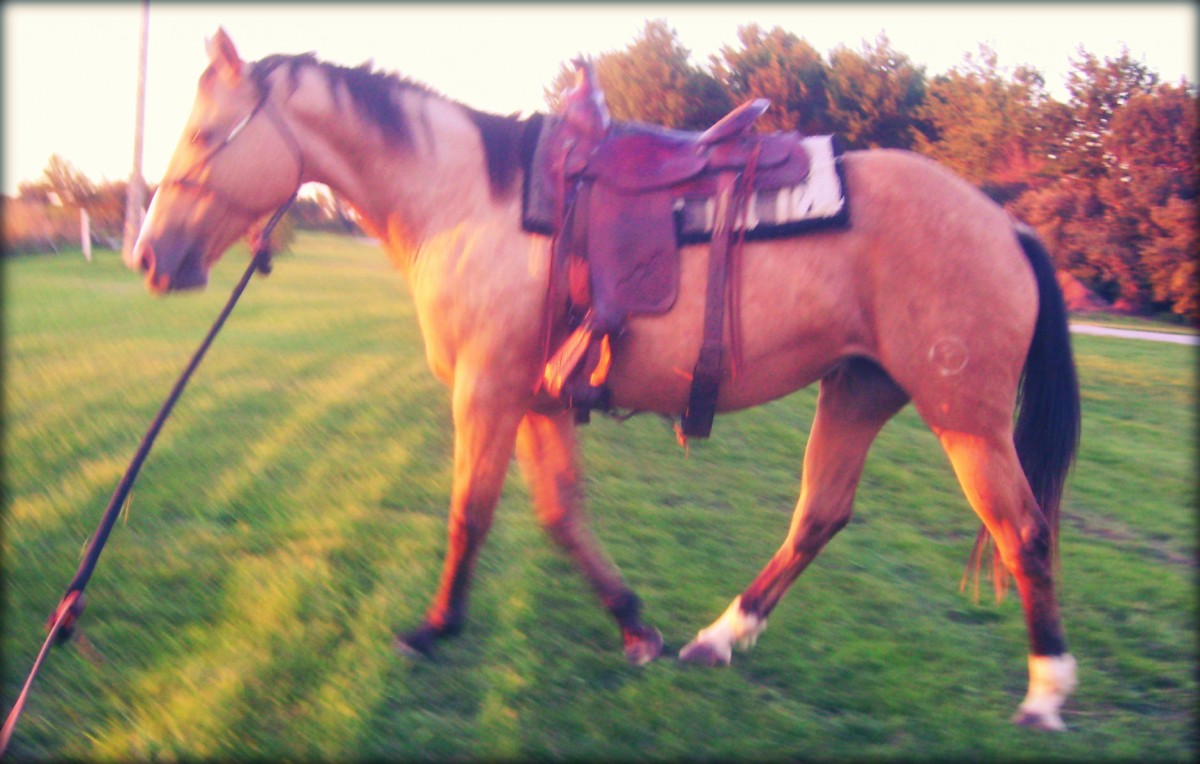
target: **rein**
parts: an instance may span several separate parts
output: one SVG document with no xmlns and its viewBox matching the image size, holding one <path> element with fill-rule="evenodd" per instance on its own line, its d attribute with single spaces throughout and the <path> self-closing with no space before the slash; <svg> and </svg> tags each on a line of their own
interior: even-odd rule
<svg viewBox="0 0 1200 764">
<path fill-rule="evenodd" d="M 297 161 L 298 177 L 296 187 L 289 198 L 278 207 L 260 231 L 254 236 L 253 257 L 210 329 L 165 400 L 144 436 L 89 542 L 83 559 L 59 604 L 47 622 L 48 633 L 23 687 L 0 732 L 0 757 L 4 756 L 34 680 L 54 643 L 63 644 L 70 639 L 85 608 L 83 592 L 93 573 L 113 527 L 154 442 L 191 377 L 235 306 L 255 272 L 270 273 L 270 235 L 297 197 L 303 179 L 304 167 L 303 155 L 294 136 L 273 109 L 263 109 L 269 95 L 267 91 L 252 112 L 234 127 L 222 142 L 202 160 L 196 169 L 202 168 L 227 146 L 260 111 L 266 113 L 289 144 Z M 192 187 L 219 196 L 241 207 L 225 193 L 185 176 L 165 183 Z"/>
</svg>

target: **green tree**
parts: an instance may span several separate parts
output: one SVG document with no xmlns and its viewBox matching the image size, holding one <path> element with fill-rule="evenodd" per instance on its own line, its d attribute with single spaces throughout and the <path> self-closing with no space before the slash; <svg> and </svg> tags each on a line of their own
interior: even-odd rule
<svg viewBox="0 0 1200 764">
<path fill-rule="evenodd" d="M 127 180 L 103 182 L 96 186 L 88 207 L 91 218 L 91 229 L 93 238 L 104 246 L 113 249 L 119 248 L 123 233 Z"/>
<path fill-rule="evenodd" d="M 917 112 L 924 99 L 926 86 L 923 67 L 914 66 L 908 56 L 893 49 L 886 35 L 881 34 L 873 44 L 864 44 L 860 53 L 841 45 L 831 52 L 827 90 L 827 97 L 832 127 L 840 134 L 850 148 L 911 148 L 921 127 Z"/>
<path fill-rule="evenodd" d="M 1134 60 L 1126 48 L 1118 58 L 1106 58 L 1102 61 L 1081 47 L 1068 75 L 1069 106 L 1071 111 L 1071 128 L 1065 136 L 1061 151 L 1064 162 L 1062 173 L 1088 178 L 1098 178 L 1105 175 L 1114 158 L 1104 150 L 1103 141 L 1115 112 L 1136 95 L 1152 92 L 1159 78 L 1142 63 Z"/>
<path fill-rule="evenodd" d="M 39 197 L 50 199 L 50 194 L 54 195 L 59 203 L 71 207 L 87 207 L 96 195 L 96 185 L 70 162 L 57 154 L 50 157 L 41 177 L 32 183 L 22 183 L 19 189 L 22 196 Z"/>
<path fill-rule="evenodd" d="M 1102 143 L 1106 156 L 1111 157 L 1112 167 L 1098 185 L 1098 193 L 1109 212 L 1109 234 L 1134 254 L 1132 258 L 1137 264 L 1122 295 L 1136 304 L 1150 304 L 1186 315 L 1196 315 L 1196 231 L 1197 161 L 1200 142 L 1196 96 L 1184 87 L 1162 86 L 1151 93 L 1135 94 L 1114 112 Z"/>
<path fill-rule="evenodd" d="M 611 115 L 616 120 L 637 121 L 683 129 L 705 129 L 731 109 L 731 103 L 722 86 L 713 76 L 690 63 L 690 51 L 682 45 L 676 32 L 663 20 L 647 21 L 642 32 L 626 50 L 601 54 L 593 63 Z M 574 66 L 563 64 L 546 95 L 547 104 L 554 110 L 562 93 L 575 82 Z"/>
<path fill-rule="evenodd" d="M 797 129 L 807 134 L 829 133 L 832 129 L 827 108 L 826 84 L 829 74 L 821 55 L 808 43 L 790 32 L 777 27 L 765 32 L 755 23 L 738 28 L 739 47 L 723 46 L 719 55 L 711 58 L 713 74 L 730 95 L 732 101 L 739 102 L 761 97 L 772 100 L 772 108 L 757 121 L 762 130 L 784 130 Z"/>
<path fill-rule="evenodd" d="M 981 45 L 977 55 L 968 55 L 962 65 L 934 78 L 928 85 L 925 100 L 917 110 L 917 115 L 928 131 L 916 133 L 913 148 L 944 164 L 991 193 L 1002 202 L 1014 198 L 1034 184 L 1051 163 L 1055 144 L 1060 143 L 1066 121 L 1047 94 L 1042 76 L 1034 69 L 1022 67 L 1013 72 L 1000 69 L 995 51 Z"/>
<path fill-rule="evenodd" d="M 1159 86 L 1157 75 L 1123 52 L 1118 58 L 1101 60 L 1082 50 L 1069 78 L 1068 126 L 1058 147 L 1058 177 L 1047 185 L 1024 194 L 1013 207 L 1016 213 L 1038 228 L 1069 271 L 1102 296 L 1134 311 L 1170 310 L 1197 318 L 1196 221 L 1198 126 L 1196 92 L 1187 86 Z"/>
</svg>

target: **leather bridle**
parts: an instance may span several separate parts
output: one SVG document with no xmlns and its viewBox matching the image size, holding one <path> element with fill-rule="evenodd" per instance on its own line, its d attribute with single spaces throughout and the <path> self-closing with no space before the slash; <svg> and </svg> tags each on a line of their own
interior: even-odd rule
<svg viewBox="0 0 1200 764">
<path fill-rule="evenodd" d="M 269 226 L 273 227 L 287 210 L 298 194 L 304 178 L 305 165 L 303 153 L 296 137 L 270 100 L 271 88 L 262 85 L 262 93 L 254 108 L 230 130 L 221 143 L 211 149 L 203 158 L 181 177 L 164 179 L 159 186 L 166 187 L 177 186 L 212 196 L 219 199 L 225 204 L 239 210 L 250 211 L 245 202 L 234 195 L 197 178 L 204 169 L 209 167 L 219 154 L 228 147 L 260 113 L 266 116 L 289 148 L 297 167 L 297 178 L 294 189 L 287 199 L 278 206 Z"/>
</svg>

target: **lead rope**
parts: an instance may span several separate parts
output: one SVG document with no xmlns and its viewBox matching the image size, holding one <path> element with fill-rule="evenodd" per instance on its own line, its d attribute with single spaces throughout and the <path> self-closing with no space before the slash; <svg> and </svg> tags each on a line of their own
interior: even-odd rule
<svg viewBox="0 0 1200 764">
<path fill-rule="evenodd" d="M 48 621 L 49 632 L 24 685 L 0 732 L 0 758 L 5 753 L 33 682 L 54 642 L 64 643 L 69 640 L 85 606 L 83 591 L 92 575 L 101 553 L 123 505 L 158 434 L 190 379 L 256 271 L 265 274 L 270 272 L 270 235 L 295 200 L 295 192 L 272 216 L 255 238 L 253 257 L 209 331 L 187 365 L 149 427 L 113 495 L 96 531 L 90 539 L 84 558 L 60 603 Z"/>
</svg>

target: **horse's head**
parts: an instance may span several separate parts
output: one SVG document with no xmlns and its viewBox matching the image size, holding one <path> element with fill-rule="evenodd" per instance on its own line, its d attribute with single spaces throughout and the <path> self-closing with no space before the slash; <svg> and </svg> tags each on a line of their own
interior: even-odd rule
<svg viewBox="0 0 1200 764">
<path fill-rule="evenodd" d="M 243 62 L 223 28 L 207 44 L 210 63 L 201 76 L 193 109 L 164 177 L 147 212 L 133 252 L 133 263 L 146 274 L 147 285 L 155 292 L 201 287 L 207 283 L 208 271 L 221 255 L 258 220 L 289 201 L 298 189 L 304 171 L 301 150 L 265 77 L 252 77 L 252 66 Z"/>
</svg>

